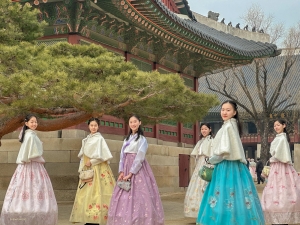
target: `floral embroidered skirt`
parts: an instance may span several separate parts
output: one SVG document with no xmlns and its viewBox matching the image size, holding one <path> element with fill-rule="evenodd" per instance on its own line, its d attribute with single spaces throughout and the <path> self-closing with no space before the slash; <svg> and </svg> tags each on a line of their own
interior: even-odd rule
<svg viewBox="0 0 300 225">
<path fill-rule="evenodd" d="M 287 164 L 285 163 L 277 162 L 271 164 L 271 168 L 267 184 L 264 189 L 262 196 L 262 207 L 264 212 L 266 223 L 279 224 L 296 224 L 300 223 L 300 178 L 292 165 Z"/>
<path fill-rule="evenodd" d="M 264 216 L 258 195 L 251 176 L 247 166 L 239 161 L 232 161 L 224 160 L 216 165 L 214 170 L 212 179 L 205 191 L 201 204 L 196 224 L 200 225 L 265 225 Z"/>
<path fill-rule="evenodd" d="M 18 165 L 9 185 L 3 204 L 1 216 L 1 224 L 4 225 L 57 225 L 58 213 L 57 203 L 49 176 L 43 164 L 36 162 L 29 162 L 31 163 L 21 164 Z"/>
<path fill-rule="evenodd" d="M 204 192 L 203 193 L 203 188 L 207 185 L 206 181 L 200 178 L 198 174 L 200 169 L 201 169 L 205 162 L 205 156 L 200 156 L 198 160 L 197 161 L 196 166 L 191 178 L 186 194 L 184 202 L 184 213 L 185 217 L 190 217 L 197 218 L 200 205 Z"/>
<path fill-rule="evenodd" d="M 97 224 L 106 224 L 108 215 L 108 211 L 114 186 L 115 186 L 115 180 L 112 172 L 110 167 L 107 162 L 103 162 L 92 167 L 94 171 L 94 176 L 93 181 L 86 183 L 82 188 L 78 188 L 83 184 L 80 179 L 73 207 L 70 218 L 70 222 L 92 223 Z"/>
<path fill-rule="evenodd" d="M 131 188 L 129 192 L 119 188 L 118 186 L 115 187 L 110 206 L 108 220 L 107 225 L 164 225 L 164 213 L 157 185 L 152 171 L 148 162 L 144 160 L 141 168 L 138 173 L 132 176 L 131 181 Z M 124 163 L 124 173 L 126 176 L 129 172 L 135 158 L 136 154 L 131 154 L 127 153 Z"/>
</svg>

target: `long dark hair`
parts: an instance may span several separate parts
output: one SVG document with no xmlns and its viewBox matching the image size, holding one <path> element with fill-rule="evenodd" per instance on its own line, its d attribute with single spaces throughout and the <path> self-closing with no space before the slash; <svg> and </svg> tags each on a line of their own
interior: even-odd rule
<svg viewBox="0 0 300 225">
<path fill-rule="evenodd" d="M 143 131 L 141 127 L 141 124 L 138 128 L 137 133 L 137 138 L 134 140 L 137 141 L 140 137 L 142 134 L 144 137 Z M 130 136 L 132 133 L 132 129 L 130 128 L 128 136 L 126 137 L 126 141 L 128 141 L 130 137 Z M 140 116 L 134 115 L 132 115 L 129 119 L 133 117 L 135 117 L 135 118 L 139 120 L 137 121 L 141 121 L 142 120 L 138 117 Z"/>
<path fill-rule="evenodd" d="M 21 134 L 19 140 L 22 144 L 24 139 L 25 133 L 25 131 L 30 128 L 24 124 L 23 128 L 22 126 Z M 28 122 L 30 119 L 34 117 L 37 118 L 35 115 L 30 114 L 26 116 L 24 120 L 24 122 Z"/>
<path fill-rule="evenodd" d="M 92 119 L 91 117 L 88 121 L 88 125 L 90 125 L 91 122 L 94 121 L 98 124 L 99 127 L 100 124 L 100 120 L 97 118 L 92 117 Z"/>
<path fill-rule="evenodd" d="M 284 133 L 286 133 L 286 137 L 289 143 L 290 141 L 289 133 L 287 131 L 287 127 L 286 129 L 287 125 L 287 124 L 285 120 L 281 119 L 278 119 L 274 121 L 275 122 L 273 123 L 278 122 L 282 125 L 285 125 L 286 126 L 283 130 Z"/>
<path fill-rule="evenodd" d="M 242 125 L 239 118 L 238 108 L 237 103 L 231 100 L 226 100 L 228 101 L 223 102 L 221 106 L 222 106 L 226 103 L 227 103 L 231 104 L 233 108 L 236 112 L 236 114 L 232 117 L 235 118 L 237 120 L 237 124 L 239 135 L 240 136 L 242 136 Z"/>
<path fill-rule="evenodd" d="M 200 128 L 200 136 L 199 134 L 200 141 L 203 137 L 203 136 L 201 132 L 202 125 L 203 126 L 204 126 L 208 127 L 211 131 L 211 125 L 208 123 L 201 123 Z M 207 134 L 211 136 L 210 138 L 214 137 L 213 136 L 213 135 L 212 131 L 209 132 L 211 133 Z"/>
</svg>

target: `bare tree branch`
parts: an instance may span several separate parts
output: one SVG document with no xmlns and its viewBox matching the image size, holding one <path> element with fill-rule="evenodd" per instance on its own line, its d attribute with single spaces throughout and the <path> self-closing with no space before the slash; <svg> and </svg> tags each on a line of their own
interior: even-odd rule
<svg viewBox="0 0 300 225">
<path fill-rule="evenodd" d="M 243 90 L 243 91 L 250 103 L 252 108 L 252 112 L 250 109 L 249 111 L 247 106 L 243 107 L 252 117 L 257 117 L 257 111 L 255 106 L 254 101 L 251 94 L 250 93 L 248 89 L 247 83 L 246 81 L 244 72 L 240 69 L 239 70 L 239 74 L 236 73 L 236 70 L 233 70 L 233 73 L 240 86 Z M 244 104 L 240 104 L 241 106 Z M 240 102 L 239 100 L 238 102 Z"/>
<path fill-rule="evenodd" d="M 293 65 L 295 61 L 294 61 L 290 63 L 289 64 L 289 60 L 286 60 L 284 64 L 284 72 L 283 70 L 282 76 L 279 82 L 278 83 L 276 88 L 271 97 L 268 109 L 268 111 L 272 111 L 274 110 L 273 108 L 277 100 L 279 95 L 281 94 L 281 90 L 284 82 L 287 77 L 288 76 L 292 66 Z"/>
</svg>

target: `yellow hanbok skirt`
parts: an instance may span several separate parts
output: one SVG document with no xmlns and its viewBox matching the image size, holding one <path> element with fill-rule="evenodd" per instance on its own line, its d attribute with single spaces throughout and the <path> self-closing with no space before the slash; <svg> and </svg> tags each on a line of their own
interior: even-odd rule
<svg viewBox="0 0 300 225">
<path fill-rule="evenodd" d="M 93 181 L 86 183 L 81 189 L 82 183 L 80 179 L 79 182 L 75 199 L 73 207 L 70 218 L 70 222 L 77 223 L 85 223 L 106 224 L 111 199 L 115 184 L 115 180 L 112 172 L 110 167 L 107 162 L 103 162 L 92 167 L 94 171 L 94 176 Z"/>
</svg>

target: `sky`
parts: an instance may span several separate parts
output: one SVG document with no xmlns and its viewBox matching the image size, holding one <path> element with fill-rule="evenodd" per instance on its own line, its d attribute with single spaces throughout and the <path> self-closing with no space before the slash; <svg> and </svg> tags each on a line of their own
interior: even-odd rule
<svg viewBox="0 0 300 225">
<path fill-rule="evenodd" d="M 295 26 L 300 20 L 300 0 L 188 0 L 189 5 L 191 10 L 200 14 L 204 16 L 208 16 L 208 11 L 211 11 L 219 13 L 219 21 L 221 21 L 224 17 L 226 25 L 231 21 L 234 27 L 238 23 L 240 23 L 242 28 L 246 25 L 241 18 L 248 10 L 252 4 L 258 5 L 267 16 L 271 14 L 274 18 L 274 23 L 283 23 L 286 29 L 290 27 Z"/>
</svg>

